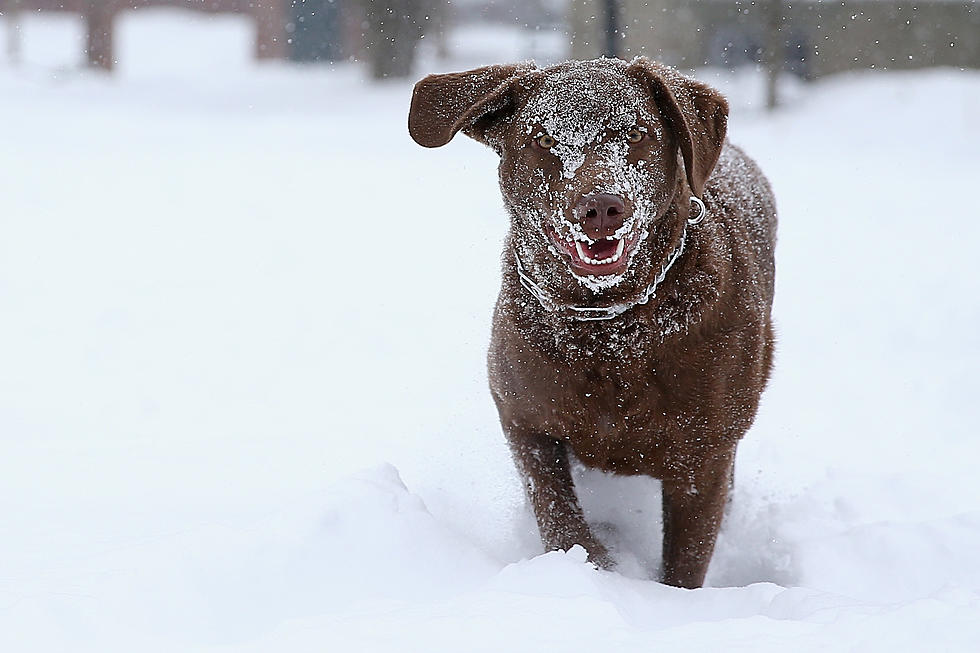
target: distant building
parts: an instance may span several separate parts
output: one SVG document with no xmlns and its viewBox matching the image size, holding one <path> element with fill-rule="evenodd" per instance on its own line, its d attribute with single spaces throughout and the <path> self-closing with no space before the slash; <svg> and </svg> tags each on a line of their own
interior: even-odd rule
<svg viewBox="0 0 980 653">
<path fill-rule="evenodd" d="M 808 78 L 861 68 L 888 70 L 944 66 L 980 69 L 980 4 L 974 0 L 920 0 L 916 2 L 893 0 L 784 0 L 779 8 L 780 41 L 786 69 Z M 772 0 L 741 1 L 725 0 L 618 0 L 622 33 L 621 56 L 628 58 L 641 54 L 683 68 L 711 65 L 731 67 L 761 61 L 766 40 L 766 11 Z M 572 38 L 572 56 L 577 59 L 598 57 L 604 45 L 604 0 L 574 0 L 568 9 Z"/>
</svg>

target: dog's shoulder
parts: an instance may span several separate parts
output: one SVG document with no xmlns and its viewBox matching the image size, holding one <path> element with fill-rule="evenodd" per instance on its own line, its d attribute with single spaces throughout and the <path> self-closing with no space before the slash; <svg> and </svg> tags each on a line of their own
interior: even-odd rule
<svg viewBox="0 0 980 653">
<path fill-rule="evenodd" d="M 777 217 L 775 200 L 770 183 L 756 162 L 739 147 L 726 141 L 722 154 L 706 188 L 705 199 L 710 218 L 718 228 L 717 233 L 725 239 L 724 256 L 731 260 L 732 272 L 737 278 L 756 277 L 762 284 L 757 289 L 771 301 L 774 278 L 774 253 L 776 241 Z"/>
<path fill-rule="evenodd" d="M 769 182 L 757 163 L 738 146 L 726 140 L 724 149 L 706 187 L 706 201 L 717 217 L 727 223 L 740 223 L 766 241 L 775 242 L 777 223 L 775 199 Z"/>
</svg>

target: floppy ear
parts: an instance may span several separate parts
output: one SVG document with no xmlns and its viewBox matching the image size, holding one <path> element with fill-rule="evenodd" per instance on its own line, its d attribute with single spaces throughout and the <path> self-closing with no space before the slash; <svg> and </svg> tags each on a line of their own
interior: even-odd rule
<svg viewBox="0 0 980 653">
<path fill-rule="evenodd" d="M 512 107 L 515 101 L 513 83 L 526 72 L 534 68 L 533 64 L 492 65 L 464 72 L 430 75 L 418 82 L 414 89 L 408 121 L 409 132 L 417 143 L 426 147 L 439 147 L 449 142 L 459 130 L 476 140 L 486 143 L 485 136 L 494 119 Z"/>
<path fill-rule="evenodd" d="M 683 75 L 674 69 L 651 61 L 643 57 L 638 57 L 630 63 L 629 70 L 640 76 L 651 88 L 656 105 L 661 110 L 678 140 L 685 166 L 688 182 L 695 195 L 700 198 L 703 193 L 705 184 L 720 156 L 726 135 L 729 107 L 726 99 L 715 89 L 703 83 Z"/>
</svg>

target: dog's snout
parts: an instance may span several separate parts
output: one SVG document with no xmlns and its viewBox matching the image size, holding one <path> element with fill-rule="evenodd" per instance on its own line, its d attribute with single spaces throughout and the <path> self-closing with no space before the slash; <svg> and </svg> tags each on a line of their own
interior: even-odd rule
<svg viewBox="0 0 980 653">
<path fill-rule="evenodd" d="M 597 239 L 613 235 L 619 228 L 623 226 L 626 215 L 626 208 L 624 200 L 617 195 L 606 193 L 595 193 L 581 198 L 575 208 L 575 216 L 589 237 Z"/>
</svg>

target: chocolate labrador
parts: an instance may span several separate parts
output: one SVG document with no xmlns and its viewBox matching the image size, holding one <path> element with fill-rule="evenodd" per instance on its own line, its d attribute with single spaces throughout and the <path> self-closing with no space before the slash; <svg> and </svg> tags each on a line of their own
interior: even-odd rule
<svg viewBox="0 0 980 653">
<path fill-rule="evenodd" d="M 726 139 L 728 103 L 714 88 L 644 58 L 628 61 L 602 59 L 538 68 L 534 64 L 494 65 L 464 72 L 428 76 L 415 86 L 408 125 L 414 141 L 426 147 L 444 146 L 459 131 L 493 148 L 500 157 L 499 182 L 512 225 L 504 246 L 502 284 L 495 312 L 488 360 L 491 391 L 546 548 L 563 550 L 580 543 L 595 563 L 608 568 L 615 563 L 587 525 L 570 474 L 570 455 L 586 466 L 620 474 L 649 475 L 663 480 L 663 582 L 692 589 L 703 583 L 730 490 L 737 443 L 751 425 L 771 369 L 774 343 L 771 314 L 774 285 L 775 206 L 770 186 L 754 162 Z"/>
</svg>

